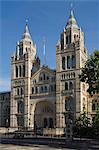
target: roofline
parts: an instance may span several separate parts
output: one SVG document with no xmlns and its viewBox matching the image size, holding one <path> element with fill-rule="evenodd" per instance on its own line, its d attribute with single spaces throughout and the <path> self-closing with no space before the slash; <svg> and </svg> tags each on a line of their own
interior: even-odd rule
<svg viewBox="0 0 99 150">
<path fill-rule="evenodd" d="M 0 94 L 9 93 L 11 93 L 11 91 L 1 91 Z"/>
</svg>

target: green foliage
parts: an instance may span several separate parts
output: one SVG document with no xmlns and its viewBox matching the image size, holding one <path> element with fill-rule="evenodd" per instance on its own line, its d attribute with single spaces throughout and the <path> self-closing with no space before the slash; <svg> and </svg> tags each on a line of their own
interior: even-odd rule
<svg viewBox="0 0 99 150">
<path fill-rule="evenodd" d="M 87 116 L 87 114 L 85 110 L 84 108 L 84 110 L 80 115 L 78 119 L 76 119 L 75 124 L 78 128 L 85 127 L 85 128 L 88 127 L 89 123 L 90 125 L 90 120 Z"/>
<path fill-rule="evenodd" d="M 87 91 L 91 96 L 96 93 L 99 93 L 99 51 L 95 50 L 94 52 L 87 61 L 84 68 L 83 67 L 82 72 L 80 76 L 78 77 L 80 77 L 80 81 L 85 82 L 89 85 L 89 87 Z"/>
<path fill-rule="evenodd" d="M 86 114 L 85 108 L 84 110 L 80 115 L 78 119 L 76 119 L 76 120 L 73 127 L 73 132 L 74 136 L 79 137 L 89 137 L 87 136 L 91 133 L 90 130 L 90 126 L 89 128 L 90 122 L 90 120 L 87 116 L 87 112 Z"/>
</svg>

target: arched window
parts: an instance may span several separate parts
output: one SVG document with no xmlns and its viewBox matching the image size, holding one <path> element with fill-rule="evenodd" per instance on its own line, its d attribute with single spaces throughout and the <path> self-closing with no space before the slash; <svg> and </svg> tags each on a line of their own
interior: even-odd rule
<svg viewBox="0 0 99 150">
<path fill-rule="evenodd" d="M 19 50 L 19 54 L 20 56 L 23 55 L 23 48 L 22 46 Z"/>
<path fill-rule="evenodd" d="M 42 81 L 42 76 L 40 76 L 40 81 Z"/>
<path fill-rule="evenodd" d="M 23 101 L 19 101 L 18 104 L 17 109 L 18 113 L 24 113 L 24 102 Z"/>
<path fill-rule="evenodd" d="M 62 69 L 65 70 L 65 57 L 62 57 Z"/>
<path fill-rule="evenodd" d="M 74 34 L 74 42 L 76 39 L 76 34 Z"/>
<path fill-rule="evenodd" d="M 19 89 L 18 87 L 17 91 L 17 95 L 19 95 L 20 94 Z"/>
<path fill-rule="evenodd" d="M 23 65 L 23 77 L 25 77 L 25 65 Z"/>
<path fill-rule="evenodd" d="M 76 56 L 72 55 L 72 68 L 75 68 L 75 57 Z"/>
<path fill-rule="evenodd" d="M 23 95 L 23 88 L 21 88 L 21 95 Z"/>
<path fill-rule="evenodd" d="M 73 88 L 73 83 L 71 81 L 69 84 L 69 89 L 72 90 Z"/>
<path fill-rule="evenodd" d="M 71 42 L 71 34 L 70 32 L 69 39 L 69 45 Z"/>
<path fill-rule="evenodd" d="M 65 90 L 68 90 L 68 82 L 65 82 Z"/>
<path fill-rule="evenodd" d="M 43 74 L 43 78 L 45 81 L 45 74 Z"/>
<path fill-rule="evenodd" d="M 49 91 L 47 90 L 47 86 L 45 86 L 45 92 Z"/>
<path fill-rule="evenodd" d="M 62 75 L 62 80 L 63 78 L 63 73 Z"/>
<path fill-rule="evenodd" d="M 47 120 L 47 118 L 44 118 L 44 127 L 45 129 L 48 125 Z"/>
<path fill-rule="evenodd" d="M 19 77 L 21 77 L 21 66 L 19 66 Z"/>
<path fill-rule="evenodd" d="M 65 78 L 65 73 L 64 75 L 64 80 Z"/>
<path fill-rule="evenodd" d="M 43 93 L 43 87 L 41 85 L 41 93 Z"/>
<path fill-rule="evenodd" d="M 51 118 L 49 118 L 49 128 L 53 128 L 53 119 Z"/>
<path fill-rule="evenodd" d="M 47 80 L 49 80 L 49 76 L 47 76 Z"/>
<path fill-rule="evenodd" d="M 71 65 L 71 61 L 70 56 L 67 56 L 67 69 L 70 69 Z"/>
<path fill-rule="evenodd" d="M 38 87 L 35 87 L 35 93 L 38 93 Z"/>
<path fill-rule="evenodd" d="M 65 49 L 64 48 L 64 36 L 65 35 L 61 34 L 61 50 Z"/>
<path fill-rule="evenodd" d="M 34 87 L 32 87 L 32 95 L 34 92 Z"/>
<path fill-rule="evenodd" d="M 16 65 L 16 77 L 18 77 L 18 67 Z"/>
<path fill-rule="evenodd" d="M 69 98 L 65 100 L 65 110 L 68 111 L 73 111 L 73 99 L 74 98 L 70 97 Z"/>
<path fill-rule="evenodd" d="M 68 44 L 68 36 L 66 36 L 66 44 Z"/>
</svg>

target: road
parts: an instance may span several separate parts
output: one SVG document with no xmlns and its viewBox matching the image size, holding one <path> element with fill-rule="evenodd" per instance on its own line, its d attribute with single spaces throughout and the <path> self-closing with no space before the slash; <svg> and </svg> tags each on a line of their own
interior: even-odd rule
<svg viewBox="0 0 99 150">
<path fill-rule="evenodd" d="M 76 150 L 74 149 L 59 148 L 53 148 L 46 145 L 36 145 L 26 146 L 22 146 L 7 144 L 0 144 L 0 150 Z"/>
<path fill-rule="evenodd" d="M 27 150 L 25 149 L 32 150 L 76 150 L 78 149 L 83 150 L 87 149 L 88 150 L 99 150 L 99 141 L 95 140 L 88 139 L 76 140 L 78 139 L 71 141 L 67 141 L 63 138 L 48 138 L 40 137 L 38 138 L 29 138 L 19 139 L 5 138 L 1 138 L 0 141 L 0 150 Z"/>
</svg>

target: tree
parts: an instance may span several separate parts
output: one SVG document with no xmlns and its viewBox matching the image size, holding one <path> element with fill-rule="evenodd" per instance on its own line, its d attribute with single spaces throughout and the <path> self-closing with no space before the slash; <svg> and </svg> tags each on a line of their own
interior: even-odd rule
<svg viewBox="0 0 99 150">
<path fill-rule="evenodd" d="M 76 125 L 78 128 L 85 127 L 85 128 L 88 127 L 89 123 L 90 125 L 90 120 L 87 116 L 87 114 L 85 110 L 84 108 L 84 110 L 80 115 L 78 119 L 77 118 L 75 122 L 76 124 Z"/>
<path fill-rule="evenodd" d="M 99 51 L 95 50 L 88 60 L 87 61 L 84 68 L 83 68 L 80 76 L 78 77 L 80 77 L 80 81 L 87 83 L 89 86 L 87 90 L 87 91 L 91 96 L 96 93 L 99 93 Z"/>
<path fill-rule="evenodd" d="M 82 137 L 80 136 L 84 136 L 83 137 L 88 135 L 89 134 L 89 130 L 90 120 L 87 116 L 87 114 L 85 110 L 85 108 L 83 111 L 78 118 L 79 119 L 75 119 L 77 120 L 75 121 L 73 129 L 74 135 Z"/>
</svg>

